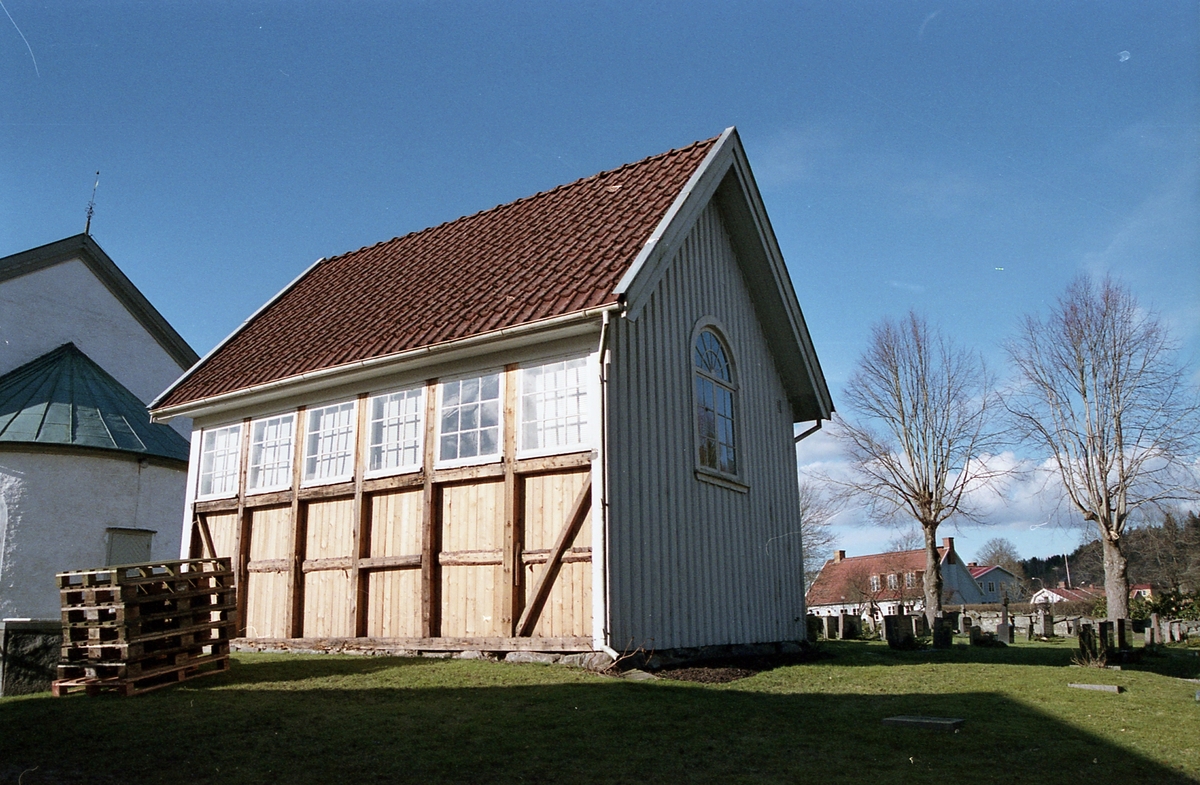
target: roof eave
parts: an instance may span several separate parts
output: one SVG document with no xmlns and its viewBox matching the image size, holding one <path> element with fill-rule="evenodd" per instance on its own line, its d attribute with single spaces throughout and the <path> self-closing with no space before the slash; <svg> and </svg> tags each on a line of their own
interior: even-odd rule
<svg viewBox="0 0 1200 785">
<path fill-rule="evenodd" d="M 89 234 L 80 234 L 14 254 L 0 260 L 0 282 L 25 275 L 78 258 L 147 331 L 173 360 L 181 367 L 187 368 L 197 361 L 198 355 L 94 240 Z"/>
<path fill-rule="evenodd" d="M 151 419 L 156 422 L 163 422 L 178 416 L 197 418 L 215 414 L 338 384 L 352 384 L 366 381 L 398 371 L 405 366 L 422 365 L 519 346 L 533 340 L 541 341 L 583 334 L 595 328 L 604 313 L 622 310 L 623 304 L 615 302 L 549 318 L 520 324 L 441 343 L 428 345 L 405 351 L 316 370 L 167 407 L 151 406 Z"/>
<path fill-rule="evenodd" d="M 628 299 L 630 318 L 636 319 L 648 296 L 658 282 L 671 255 L 676 251 L 700 212 L 714 197 L 722 209 L 740 261 L 752 278 L 771 285 L 755 289 L 762 323 L 788 393 L 794 421 L 829 420 L 835 408 L 776 238 L 735 126 L 725 130 L 680 192 L 615 289 L 615 293 Z"/>
</svg>

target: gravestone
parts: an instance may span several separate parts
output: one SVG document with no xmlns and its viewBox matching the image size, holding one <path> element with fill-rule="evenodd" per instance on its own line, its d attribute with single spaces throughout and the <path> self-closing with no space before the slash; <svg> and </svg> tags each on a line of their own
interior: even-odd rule
<svg viewBox="0 0 1200 785">
<path fill-rule="evenodd" d="M 1054 616 L 1044 610 L 1040 612 L 1040 624 L 1041 636 L 1049 638 L 1054 637 Z"/>
<path fill-rule="evenodd" d="M 969 635 L 973 625 L 971 617 L 964 613 L 960 617 L 960 623 L 959 630 L 961 634 Z"/>
<path fill-rule="evenodd" d="M 1097 656 L 1097 651 L 1096 638 L 1091 624 L 1081 623 L 1077 625 L 1078 639 L 1078 648 L 1081 656 L 1087 659 L 1095 659 Z"/>
<path fill-rule="evenodd" d="M 920 613 L 910 616 L 913 636 L 916 637 L 921 637 L 929 634 L 929 627 L 928 622 L 924 613 Z"/>
<path fill-rule="evenodd" d="M 968 631 L 970 644 L 971 646 L 981 645 L 983 640 L 983 633 L 982 628 L 977 625 L 972 625 Z"/>
<path fill-rule="evenodd" d="M 1097 655 L 1107 657 L 1111 649 L 1113 649 L 1113 622 L 1110 620 L 1103 620 L 1099 622 L 1099 630 L 1097 638 Z"/>
<path fill-rule="evenodd" d="M 1014 643 L 1014 629 L 1011 623 L 1002 622 L 997 625 L 995 633 L 996 640 L 1006 643 Z"/>
<path fill-rule="evenodd" d="M 861 617 L 851 614 L 841 613 L 838 618 L 838 637 L 843 640 L 850 639 L 855 639 L 861 636 Z"/>
<path fill-rule="evenodd" d="M 1035 625 L 1034 618 L 1030 616 L 1029 620 L 1028 625 L 1026 629 L 1027 633 L 1027 640 L 1032 641 L 1035 636 Z"/>
<path fill-rule="evenodd" d="M 952 620 L 943 617 L 935 618 L 932 639 L 932 644 L 935 649 L 946 649 L 951 648 L 953 641 L 954 624 Z"/>
<path fill-rule="evenodd" d="M 806 625 L 807 639 L 810 641 L 816 641 L 819 637 L 822 629 L 820 617 L 809 613 L 806 617 Z"/>
<path fill-rule="evenodd" d="M 838 617 L 830 616 L 822 616 L 822 634 L 825 640 L 834 640 L 837 636 Z"/>
<path fill-rule="evenodd" d="M 916 644 L 912 631 L 911 621 L 905 615 L 883 615 L 885 637 L 890 648 L 911 648 Z"/>
<path fill-rule="evenodd" d="M 1116 638 L 1116 646 L 1118 650 L 1123 650 L 1132 648 L 1132 628 L 1130 619 L 1117 619 L 1115 622 Z"/>
<path fill-rule="evenodd" d="M 1162 637 L 1159 616 L 1157 613 L 1152 613 L 1148 624 L 1145 631 L 1146 639 L 1147 644 L 1157 645 L 1162 643 Z"/>
</svg>

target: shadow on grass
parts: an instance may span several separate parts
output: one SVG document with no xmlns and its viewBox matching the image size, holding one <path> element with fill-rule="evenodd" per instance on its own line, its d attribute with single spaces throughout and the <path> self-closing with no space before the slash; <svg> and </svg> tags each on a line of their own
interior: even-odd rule
<svg viewBox="0 0 1200 785">
<path fill-rule="evenodd" d="M 0 703 L 0 781 L 13 782 L 25 771 L 22 785 L 53 782 L 123 783 L 396 782 L 941 782 L 1009 783 L 1024 778 L 1047 785 L 1079 782 L 1182 783 L 1195 781 L 1156 761 L 1002 695 L 980 691 L 948 694 L 781 694 L 607 679 L 549 669 L 462 664 L 449 667 L 443 677 L 452 683 L 457 676 L 559 682 L 498 686 L 420 686 L 432 674 L 421 660 L 352 659 L 260 660 L 231 672 L 134 699 L 37 697 Z M 965 729 L 954 734 L 885 727 L 882 718 L 902 714 L 964 717 Z M 398 686 L 378 686 L 380 674 L 358 679 L 384 667 Z M 326 682 L 305 687 L 305 681 L 318 674 Z"/>
</svg>

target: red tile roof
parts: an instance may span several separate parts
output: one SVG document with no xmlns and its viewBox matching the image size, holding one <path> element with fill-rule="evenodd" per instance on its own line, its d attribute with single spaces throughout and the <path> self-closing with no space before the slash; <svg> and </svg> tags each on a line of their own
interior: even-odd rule
<svg viewBox="0 0 1200 785">
<path fill-rule="evenodd" d="M 969 566 L 968 569 L 973 579 L 976 579 L 988 572 L 996 568 L 995 566 L 980 566 Z"/>
<path fill-rule="evenodd" d="M 713 138 L 608 171 L 467 217 L 324 260 L 247 323 L 156 404 L 169 407 L 310 372 L 446 342 L 617 302 L 613 289 L 718 138 Z"/>
<path fill-rule="evenodd" d="M 923 572 L 926 567 L 925 549 L 911 550 L 844 558 L 840 561 L 828 560 L 806 593 L 806 601 L 809 607 L 834 604 L 855 603 L 869 595 L 877 601 L 887 601 L 905 599 L 915 599 L 923 595 L 923 586 L 920 582 L 914 587 L 905 587 L 905 573 Z M 886 576 L 892 573 L 899 574 L 899 589 L 889 590 Z M 869 575 L 881 575 L 880 591 L 870 591 L 869 584 Z M 938 546 L 940 564 L 946 562 L 947 550 L 944 546 Z"/>
</svg>

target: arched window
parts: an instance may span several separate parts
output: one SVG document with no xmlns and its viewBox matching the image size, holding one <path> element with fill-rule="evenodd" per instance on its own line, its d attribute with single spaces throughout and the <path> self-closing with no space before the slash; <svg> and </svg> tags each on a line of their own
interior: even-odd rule
<svg viewBox="0 0 1200 785">
<path fill-rule="evenodd" d="M 731 364 L 724 344 L 713 330 L 705 328 L 699 332 L 694 349 L 694 361 L 697 408 L 698 460 L 700 467 L 733 476 L 737 474 L 737 457 L 734 422 L 734 400 L 736 388 Z"/>
</svg>

